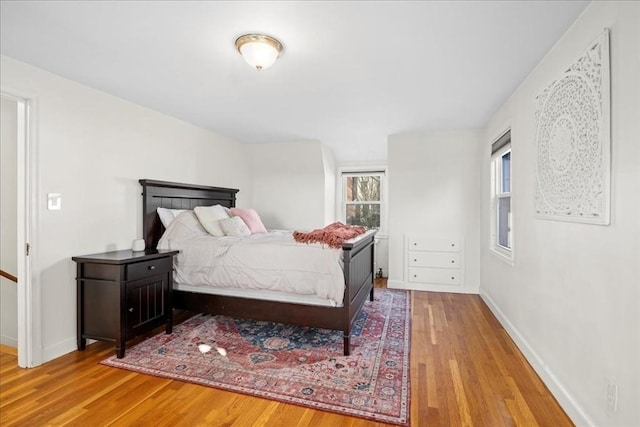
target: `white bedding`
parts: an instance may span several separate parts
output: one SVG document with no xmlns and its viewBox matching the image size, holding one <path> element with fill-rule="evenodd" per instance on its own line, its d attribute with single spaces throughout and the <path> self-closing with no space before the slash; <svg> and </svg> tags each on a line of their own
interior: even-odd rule
<svg viewBox="0 0 640 427">
<path fill-rule="evenodd" d="M 174 278 L 178 288 L 182 285 L 188 285 L 190 289 L 212 287 L 232 289 L 265 290 L 319 298 L 328 300 L 330 305 L 342 306 L 344 293 L 344 278 L 341 259 L 342 251 L 318 244 L 303 244 L 295 242 L 290 231 L 273 230 L 266 233 L 240 237 L 216 237 L 206 233 L 191 210 L 180 214 L 170 224 L 157 245 L 158 249 L 171 249 L 180 251 L 175 260 Z"/>
</svg>

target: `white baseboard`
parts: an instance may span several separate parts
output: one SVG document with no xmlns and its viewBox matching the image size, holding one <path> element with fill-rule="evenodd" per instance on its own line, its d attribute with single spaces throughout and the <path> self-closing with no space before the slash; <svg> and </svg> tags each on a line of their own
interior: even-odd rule
<svg viewBox="0 0 640 427">
<path fill-rule="evenodd" d="M 393 280 L 389 279 L 387 283 L 387 287 L 393 289 L 398 289 L 422 291 L 435 292 L 457 293 L 468 294 L 476 294 L 479 292 L 475 289 L 467 289 L 460 285 L 445 285 L 421 283 L 416 283 L 406 282 L 399 280 Z"/>
<path fill-rule="evenodd" d="M 404 286 L 404 282 L 402 281 L 392 279 L 388 279 L 387 283 L 387 287 L 389 288 L 396 289 L 405 289 Z"/>
<path fill-rule="evenodd" d="M 596 425 L 575 399 L 562 384 L 543 360 L 534 350 L 528 342 L 503 313 L 488 294 L 480 290 L 480 295 L 489 308 L 504 328 L 544 383 L 549 389 L 560 405 L 571 419 L 578 426 L 596 427 Z"/>
<path fill-rule="evenodd" d="M 43 359 L 43 363 L 45 363 L 66 354 L 77 350 L 77 341 L 75 338 L 71 338 L 58 343 L 52 346 L 44 348 L 42 353 Z"/>
<path fill-rule="evenodd" d="M 12 338 L 5 335 L 1 335 L 3 336 L 0 336 L 0 344 L 5 345 L 11 347 L 16 347 L 17 349 L 18 343 L 17 339 Z"/>
</svg>

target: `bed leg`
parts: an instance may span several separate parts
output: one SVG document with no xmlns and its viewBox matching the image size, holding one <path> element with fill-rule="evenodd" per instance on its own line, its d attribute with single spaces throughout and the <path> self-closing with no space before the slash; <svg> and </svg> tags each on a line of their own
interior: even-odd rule
<svg viewBox="0 0 640 427">
<path fill-rule="evenodd" d="M 372 286 L 370 293 L 370 301 L 373 302 L 374 300 L 374 289 Z"/>
<path fill-rule="evenodd" d="M 350 354 L 350 336 L 349 334 L 345 334 L 343 335 L 344 349 L 344 356 L 349 356 Z"/>
</svg>

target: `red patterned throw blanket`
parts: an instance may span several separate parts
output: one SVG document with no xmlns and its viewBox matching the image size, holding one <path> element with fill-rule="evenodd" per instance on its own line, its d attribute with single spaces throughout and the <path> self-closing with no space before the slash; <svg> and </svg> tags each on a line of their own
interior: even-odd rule
<svg viewBox="0 0 640 427">
<path fill-rule="evenodd" d="M 294 240 L 301 243 L 322 243 L 334 248 L 341 248 L 343 242 L 366 232 L 366 228 L 361 226 L 356 226 L 346 225 L 339 222 L 336 222 L 323 228 L 317 229 L 310 232 L 293 231 Z"/>
</svg>

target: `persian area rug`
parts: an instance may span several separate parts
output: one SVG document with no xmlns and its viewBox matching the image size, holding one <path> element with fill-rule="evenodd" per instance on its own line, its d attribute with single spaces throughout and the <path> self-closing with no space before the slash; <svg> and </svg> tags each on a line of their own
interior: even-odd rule
<svg viewBox="0 0 640 427">
<path fill-rule="evenodd" d="M 343 332 L 323 329 L 305 328 L 268 322 L 237 319 L 223 316 L 197 315 L 174 327 L 172 335 L 162 333 L 126 350 L 125 357 L 120 360 L 113 356 L 101 362 L 106 365 L 251 395 L 377 421 L 402 425 L 408 425 L 410 396 L 409 373 L 410 325 L 410 294 L 405 291 L 375 289 L 375 302 L 366 302 L 352 329 L 350 356 L 343 356 Z M 226 350 L 226 357 L 216 351 L 217 347 Z M 213 350 L 204 353 L 209 345 Z"/>
</svg>

